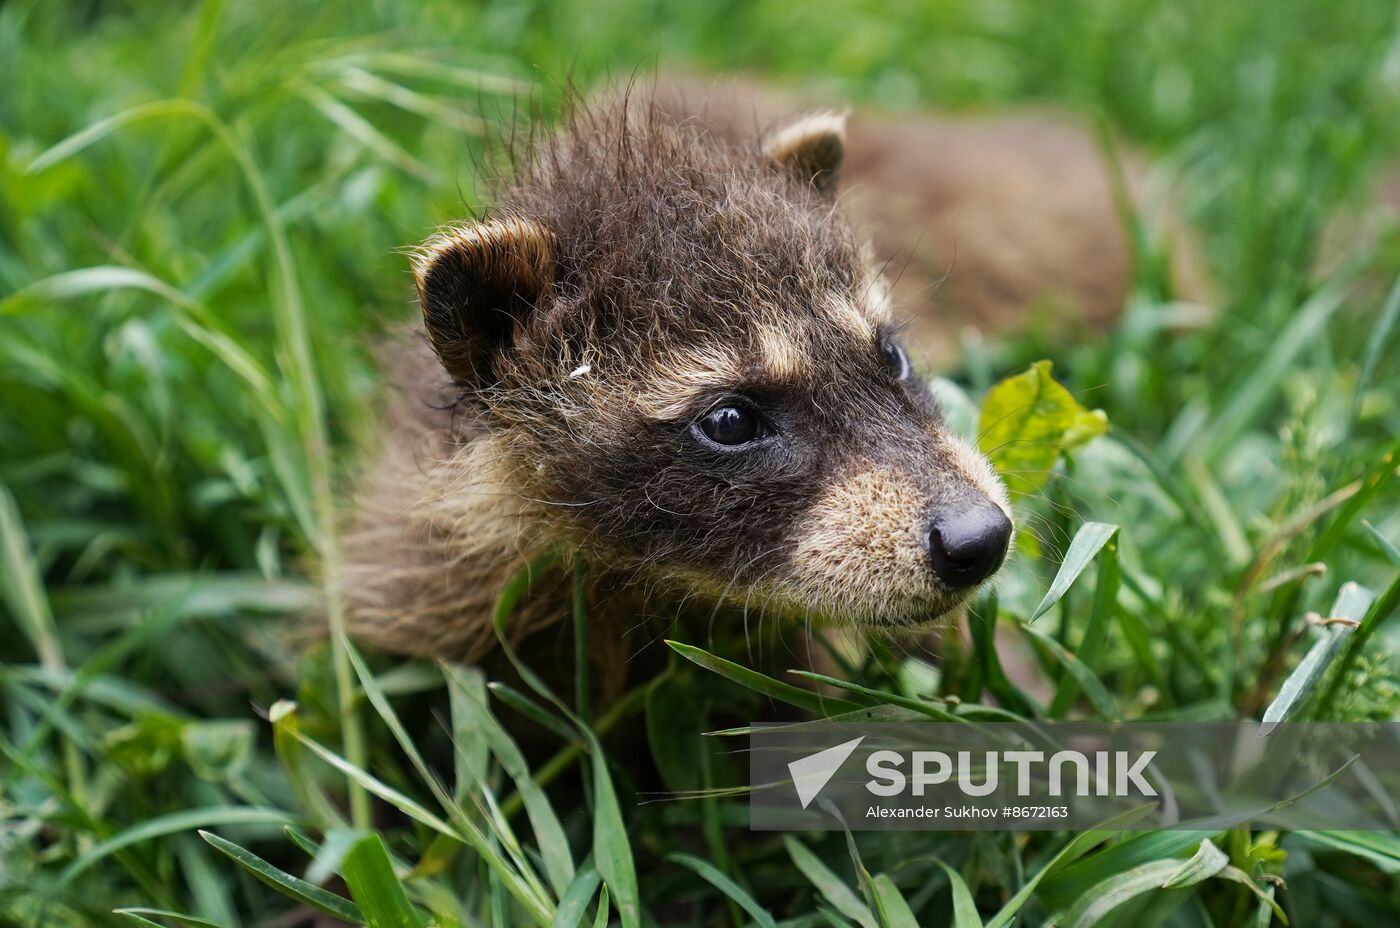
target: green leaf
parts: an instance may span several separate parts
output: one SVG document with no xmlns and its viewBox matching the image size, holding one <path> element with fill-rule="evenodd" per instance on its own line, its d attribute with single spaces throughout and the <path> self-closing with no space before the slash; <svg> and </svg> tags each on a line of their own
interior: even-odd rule
<svg viewBox="0 0 1400 928">
<path fill-rule="evenodd" d="M 1354 422 L 1360 410 L 1362 398 L 1378 365 L 1390 337 L 1400 320 L 1400 275 L 1394 282 L 1374 328 L 1367 340 L 1367 348 L 1355 386 L 1350 412 L 1350 419 Z"/>
<path fill-rule="evenodd" d="M 576 732 L 563 720 L 526 694 L 499 681 L 492 681 L 487 684 L 488 691 L 503 703 L 523 716 L 566 742 L 574 742 L 577 737 Z"/>
<path fill-rule="evenodd" d="M 847 713 L 858 712 L 870 713 L 879 706 L 893 706 L 908 709 L 940 721 L 965 723 L 969 721 L 930 701 L 881 690 L 811 671 L 799 670 L 790 670 L 791 675 L 823 685 L 845 690 L 873 700 L 873 705 L 847 711 Z"/>
<path fill-rule="evenodd" d="M 586 863 L 576 874 L 573 880 L 561 896 L 551 928 L 574 928 L 581 924 L 586 915 L 587 908 L 601 882 L 601 876 L 590 863 Z M 600 906 L 606 912 L 606 901 Z"/>
<path fill-rule="evenodd" d="M 1120 716 L 1119 711 L 1112 697 L 1097 676 L 1081 661 L 1067 650 L 1053 637 L 1029 624 L 1021 623 L 1019 627 L 1021 631 L 1046 649 L 1065 669 L 1073 678 L 1089 699 L 1100 716 L 1106 720 L 1117 720 Z"/>
<path fill-rule="evenodd" d="M 1284 925 L 1288 925 L 1289 921 L 1284 911 L 1276 903 L 1273 898 L 1272 892 L 1267 892 L 1262 888 L 1244 871 L 1234 866 L 1225 866 L 1218 873 L 1218 877 L 1239 883 L 1249 889 L 1262 904 L 1270 909 L 1275 917 Z"/>
<path fill-rule="evenodd" d="M 1346 680 L 1349 671 L 1359 657 L 1370 637 L 1400 609 L 1400 573 L 1397 573 L 1383 592 L 1372 602 L 1346 646 L 1332 673 L 1327 687 L 1319 699 L 1316 717 L 1324 720 L 1329 718 L 1329 712 Z"/>
<path fill-rule="evenodd" d="M 593 928 L 607 928 L 609 921 L 610 901 L 610 897 L 607 885 L 604 885 L 599 895 L 599 900 L 597 910 L 593 924 Z"/>
<path fill-rule="evenodd" d="M 611 892 L 624 928 L 640 928 L 641 918 L 638 883 L 628 830 L 623 819 L 601 744 L 590 729 L 584 729 L 590 744 L 590 757 L 594 791 L 594 828 L 593 851 L 597 866 Z"/>
<path fill-rule="evenodd" d="M 1098 553 L 1117 534 L 1119 527 L 1111 523 L 1087 522 L 1079 528 L 1071 542 L 1059 569 L 1048 590 L 1028 620 L 1033 622 L 1043 615 L 1061 599 Z"/>
<path fill-rule="evenodd" d="M 273 726 L 274 749 L 278 760 L 297 800 L 298 808 L 323 832 L 346 829 L 347 824 L 336 807 L 325 794 L 306 765 L 306 749 L 301 741 L 297 704 L 289 700 L 278 700 L 269 708 L 268 717 Z"/>
<path fill-rule="evenodd" d="M 862 706 L 855 702 L 810 691 L 777 680 L 733 662 L 713 655 L 697 647 L 668 639 L 665 643 L 683 657 L 702 667 L 754 691 L 805 710 L 817 716 L 825 716 L 840 712 L 850 712 L 858 709 Z"/>
<path fill-rule="evenodd" d="M 114 910 L 115 914 L 121 915 L 138 924 L 155 928 L 165 928 L 160 923 L 144 917 L 135 910 L 120 910 Z M 151 911 L 149 910 L 140 910 L 143 911 Z"/>
<path fill-rule="evenodd" d="M 937 861 L 949 878 L 953 905 L 953 928 L 983 928 L 983 924 L 979 916 L 976 905 L 969 888 L 959 872 L 941 861 Z"/>
<path fill-rule="evenodd" d="M 1060 924 L 1061 928 L 1092 928 L 1100 923 L 1114 910 L 1125 903 L 1140 896 L 1163 889 L 1165 881 L 1171 878 L 1181 867 L 1181 862 L 1176 860 L 1160 860 L 1148 863 L 1116 875 L 1092 887 L 1066 914 Z"/>
<path fill-rule="evenodd" d="M 1090 928 L 1101 923 L 1108 914 L 1132 899 L 1157 891 L 1178 891 L 1187 889 L 1216 875 L 1228 876 L 1229 858 L 1208 839 L 1202 839 L 1194 855 L 1188 860 L 1163 859 L 1155 860 L 1116 874 L 1091 887 L 1069 911 L 1062 922 L 1063 928 Z"/>
<path fill-rule="evenodd" d="M 692 855 L 676 853 L 667 856 L 667 860 L 684 866 L 696 873 L 735 902 L 749 914 L 760 928 L 776 928 L 776 923 L 772 915 L 762 908 L 752 896 L 723 873 L 706 861 Z"/>
<path fill-rule="evenodd" d="M 856 892 L 849 887 L 814 854 L 807 846 L 792 835 L 783 835 L 784 844 L 796 867 L 835 909 L 864 928 L 879 928 L 874 915 Z"/>
<path fill-rule="evenodd" d="M 1298 831 L 1294 836 L 1320 846 L 1366 859 L 1388 874 L 1400 874 L 1400 836 L 1390 832 L 1320 831 Z"/>
<path fill-rule="evenodd" d="M 1256 355 L 1257 362 L 1250 372 L 1231 389 L 1222 393 L 1228 400 L 1212 422 L 1208 434 L 1204 436 L 1207 463 L 1215 463 L 1230 449 L 1236 447 L 1236 439 L 1256 418 L 1262 409 L 1277 396 L 1280 383 L 1296 370 L 1295 359 L 1315 346 L 1328 321 L 1343 304 L 1357 275 L 1366 264 L 1354 259 L 1331 277 L 1291 313 L 1283 330 L 1273 334 L 1266 351 Z"/>
<path fill-rule="evenodd" d="M 489 746 L 482 730 L 482 713 L 476 708 L 477 704 L 484 705 L 488 702 L 485 674 L 478 668 L 445 663 L 439 667 L 440 677 L 447 678 L 455 770 L 454 795 L 460 800 L 473 788 L 487 779 L 491 754 Z"/>
<path fill-rule="evenodd" d="M 157 837 L 189 831 L 208 826 L 247 825 L 282 825 L 290 823 L 294 818 L 288 813 L 274 808 L 239 806 L 211 806 L 184 810 L 145 820 L 99 843 L 70 864 L 59 876 L 58 885 L 64 886 L 99 861 L 118 850 Z"/>
<path fill-rule="evenodd" d="M 1094 847 L 1115 834 L 1115 830 L 1125 828 L 1144 816 L 1155 807 L 1151 804 L 1144 804 L 1106 820 L 1097 828 L 1082 832 L 1072 838 L 1030 879 L 1018 891 L 987 924 L 985 928 L 1009 928 L 1020 910 L 1036 891 L 1043 881 L 1053 877 L 1063 867 L 1068 867 Z"/>
<path fill-rule="evenodd" d="M 1362 519 L 1362 524 L 1370 533 L 1394 567 L 1400 568 L 1400 549 L 1368 521 Z"/>
<path fill-rule="evenodd" d="M 1196 853 L 1162 884 L 1163 888 L 1169 889 L 1184 888 L 1194 885 L 1217 874 L 1229 864 L 1229 857 L 1221 851 L 1208 839 L 1203 839 L 1200 844 Z"/>
<path fill-rule="evenodd" d="M 648 745 L 652 759 L 666 789 L 676 793 L 704 788 L 703 775 L 706 749 L 701 736 L 707 718 L 705 701 L 696 682 L 700 672 L 688 664 L 681 665 L 679 656 L 672 654 L 670 667 L 647 684 L 645 699 L 645 721 Z"/>
<path fill-rule="evenodd" d="M 530 688 L 547 701 L 577 729 L 587 743 L 594 791 L 593 812 L 593 855 L 596 867 L 609 888 L 624 928 L 640 928 L 642 916 L 635 864 L 628 832 L 622 816 L 605 755 L 596 733 L 551 691 L 534 670 L 522 661 L 512 645 L 507 629 L 510 618 L 519 602 L 528 592 L 534 577 L 554 563 L 557 557 L 547 554 L 532 562 L 515 575 L 497 599 L 493 622 L 499 644 L 512 665 Z"/>
<path fill-rule="evenodd" d="M 249 851 L 210 832 L 200 830 L 199 834 L 208 844 L 237 863 L 261 881 L 286 896 L 346 922 L 357 925 L 365 925 L 365 919 L 358 906 L 342 897 L 281 870 Z"/>
<path fill-rule="evenodd" d="M 294 733 L 297 740 L 359 787 L 378 797 L 404 814 L 439 833 L 472 847 L 537 923 L 543 926 L 549 924 L 553 917 L 552 905 L 538 893 L 535 887 L 518 873 L 475 824 L 462 817 L 454 817 L 453 822 L 461 828 L 454 827 L 402 792 L 389 786 L 371 774 L 298 731 Z"/>
<path fill-rule="evenodd" d="M 1067 862 L 1063 869 L 1047 876 L 1041 888 L 1041 895 L 1050 906 L 1065 905 L 1077 898 L 1091 887 L 1113 875 L 1145 863 L 1182 854 L 1199 844 L 1200 833 L 1187 830 L 1165 830 L 1132 835 L 1078 862 Z"/>
<path fill-rule="evenodd" d="M 343 875 L 351 894 L 363 913 L 366 925 L 370 928 L 426 928 L 426 923 L 409 901 L 403 886 L 395 874 L 383 839 L 376 833 L 369 833 L 355 843 L 345 857 L 343 863 Z"/>
<path fill-rule="evenodd" d="M 1013 684 L 1007 676 L 1001 663 L 995 640 L 996 623 L 999 617 L 998 598 L 994 592 L 984 599 L 969 612 L 968 623 L 973 640 L 974 651 L 984 684 L 1002 705 L 1011 709 L 1023 717 L 1034 718 L 1041 716 L 1044 712 L 1030 697 Z"/>
<path fill-rule="evenodd" d="M 472 687 L 466 668 L 454 665 L 443 665 L 443 671 L 450 685 L 461 697 L 458 704 L 486 745 L 513 781 L 521 798 L 543 860 L 546 874 L 557 896 L 562 895 L 575 879 L 575 869 L 567 838 L 561 823 L 544 792 L 533 778 L 523 754 Z"/>
<path fill-rule="evenodd" d="M 140 924 L 155 925 L 159 924 L 143 916 L 153 916 L 167 919 L 192 928 L 225 928 L 220 923 L 205 919 L 165 910 L 141 907 L 130 907 L 113 910 L 117 914 L 122 915 Z"/>
<path fill-rule="evenodd" d="M 871 886 L 876 907 L 882 921 L 886 928 L 919 928 L 918 923 L 905 899 L 889 876 L 883 873 L 872 877 Z"/>
<path fill-rule="evenodd" d="M 441 183 L 437 173 L 417 159 L 372 124 L 358 112 L 320 87 L 298 80 L 293 86 L 300 95 L 349 136 L 380 158 L 394 165 L 432 187 Z"/>
<path fill-rule="evenodd" d="M 1303 705 L 1315 689 L 1334 659 L 1340 652 L 1343 644 L 1355 631 L 1354 627 L 1342 622 L 1321 627 L 1317 640 L 1294 670 L 1285 680 L 1276 698 L 1266 709 L 1259 734 L 1266 735 Z M 1360 621 L 1376 597 L 1373 593 L 1352 582 L 1342 584 L 1328 617 L 1349 619 Z"/>
<path fill-rule="evenodd" d="M 256 732 L 252 722 L 237 719 L 200 721 L 181 726 L 181 744 L 185 758 L 194 773 L 201 778 L 215 782 L 226 782 L 239 776 L 247 767 L 254 751 Z"/>
<path fill-rule="evenodd" d="M 412 738 L 405 729 L 388 699 L 356 649 L 347 642 L 344 649 L 364 692 L 419 776 L 459 830 L 473 846 L 488 846 L 487 837 L 450 794 L 433 771 L 427 765 Z M 483 817 L 491 819 L 492 832 L 515 865 L 515 873 L 496 873 L 506 880 L 506 886 L 512 893 L 523 894 L 522 901 L 535 907 L 541 920 L 552 918 L 552 908 L 545 890 L 507 821 L 498 815 L 489 791 L 482 783 L 483 800 L 489 807 L 482 810 Z M 560 881 L 560 892 L 572 877 L 572 866 L 569 862 L 567 878 Z M 488 855 L 487 859 L 496 870 L 495 859 Z"/>
<path fill-rule="evenodd" d="M 1105 646 L 1112 620 L 1117 611 L 1117 603 L 1121 577 L 1116 546 L 1111 535 L 1101 550 L 1105 553 L 1098 559 L 1098 577 L 1089 622 L 1077 650 L 1077 657 L 1091 672 Z M 1078 691 L 1078 680 L 1072 675 L 1065 675 L 1061 680 L 1049 711 L 1050 718 L 1060 718 L 1069 710 Z"/>
<path fill-rule="evenodd" d="M 0 484 L 0 592 L 11 613 L 19 622 L 21 631 L 29 640 L 44 667 L 54 672 L 65 667 L 62 651 L 50 606 L 15 499 L 4 484 Z"/>
<path fill-rule="evenodd" d="M 1087 410 L 1060 384 L 1051 377 L 1052 362 L 1043 360 L 1035 363 L 1025 372 L 1009 377 L 992 387 L 984 399 L 979 419 L 979 446 L 1005 481 L 1014 499 L 1033 492 L 1045 484 L 1063 452 L 1070 451 L 1105 433 L 1108 419 L 1102 410 Z"/>
</svg>

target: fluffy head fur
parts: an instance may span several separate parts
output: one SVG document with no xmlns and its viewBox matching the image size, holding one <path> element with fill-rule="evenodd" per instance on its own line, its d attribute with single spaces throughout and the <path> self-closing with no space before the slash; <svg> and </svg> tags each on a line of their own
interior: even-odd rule
<svg viewBox="0 0 1400 928">
<path fill-rule="evenodd" d="M 414 266 L 429 344 L 450 378 L 423 368 L 422 351 L 404 369 L 442 395 L 457 391 L 455 411 L 412 415 L 367 488 L 352 546 L 348 595 L 353 628 L 392 649 L 478 657 L 489 641 L 488 605 L 504 578 L 536 551 L 562 548 L 603 569 L 614 589 L 644 590 L 614 600 L 664 614 L 664 602 L 753 603 L 803 617 L 907 627 L 938 619 L 965 601 L 968 591 L 942 585 L 928 563 L 928 521 L 946 508 L 991 502 L 1007 511 L 1005 492 L 982 457 L 949 432 L 921 378 L 909 375 L 890 318 L 887 292 L 867 248 L 839 211 L 832 190 L 842 157 L 843 117 L 821 113 L 763 137 L 743 137 L 669 115 L 659 106 L 625 102 L 582 114 L 535 150 L 488 220 L 444 229 L 415 254 Z M 697 425 L 709 412 L 733 405 L 759 420 L 764 434 L 740 448 L 716 444 Z M 391 546 L 407 555 L 387 570 L 385 551 Z"/>
</svg>

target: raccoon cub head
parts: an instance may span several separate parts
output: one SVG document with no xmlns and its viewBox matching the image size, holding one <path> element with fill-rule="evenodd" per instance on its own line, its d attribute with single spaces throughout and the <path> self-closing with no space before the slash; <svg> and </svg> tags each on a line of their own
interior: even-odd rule
<svg viewBox="0 0 1400 928">
<path fill-rule="evenodd" d="M 535 151 L 491 218 L 442 230 L 415 254 L 415 275 L 428 337 L 446 369 L 484 419 L 518 494 L 541 504 L 544 531 L 590 555 L 680 583 L 690 592 L 811 618 L 908 627 L 936 619 L 958 606 L 1001 566 L 1013 530 L 1005 490 L 983 457 L 947 429 L 935 401 L 900 342 L 877 270 L 836 206 L 834 188 L 842 156 L 844 119 L 817 113 L 764 138 L 731 139 L 648 106 L 586 113 Z"/>
</svg>

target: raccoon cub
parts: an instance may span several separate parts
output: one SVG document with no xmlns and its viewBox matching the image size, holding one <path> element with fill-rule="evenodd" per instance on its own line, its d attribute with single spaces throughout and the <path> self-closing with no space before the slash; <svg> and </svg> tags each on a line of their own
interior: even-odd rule
<svg viewBox="0 0 1400 928">
<path fill-rule="evenodd" d="M 954 612 L 1001 566 L 1013 531 L 1005 488 L 982 455 L 946 428 L 937 405 L 901 343 L 888 288 L 863 236 L 849 224 L 835 195 L 845 148 L 845 117 L 820 111 L 768 132 L 747 134 L 670 113 L 660 102 L 621 101 L 586 109 L 533 149 L 486 218 L 442 228 L 411 257 L 426 337 L 397 357 L 383 449 L 363 480 L 347 554 L 344 591 L 352 634 L 381 649 L 480 662 L 495 648 L 490 609 L 505 581 L 546 550 L 562 557 L 515 618 L 510 634 L 550 645 L 569 609 L 568 564 L 585 563 L 596 656 L 623 659 L 655 635 L 637 629 L 645 622 L 746 623 L 791 620 L 913 630 Z"/>
</svg>

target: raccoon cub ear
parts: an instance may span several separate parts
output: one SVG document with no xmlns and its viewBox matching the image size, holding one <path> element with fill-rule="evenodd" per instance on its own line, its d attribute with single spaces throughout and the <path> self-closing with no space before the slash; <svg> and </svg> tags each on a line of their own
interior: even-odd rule
<svg viewBox="0 0 1400 928">
<path fill-rule="evenodd" d="M 834 193 L 845 150 L 846 112 L 820 111 L 811 113 L 772 133 L 764 142 L 764 152 L 779 168 L 794 174 L 803 182 L 808 182 L 824 193 Z"/>
<path fill-rule="evenodd" d="M 537 222 L 519 216 L 502 216 L 481 222 L 447 227 L 430 238 L 410 255 L 427 335 L 443 366 L 457 383 L 468 388 L 482 388 L 496 381 L 493 361 L 510 342 L 514 327 L 531 312 L 554 278 L 554 254 L 552 234 Z"/>
</svg>

